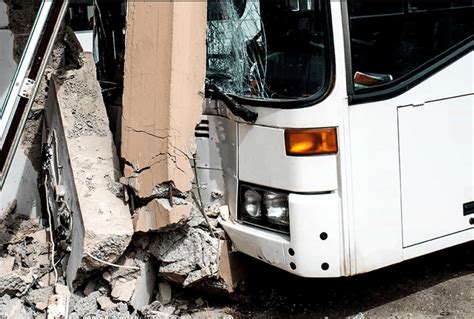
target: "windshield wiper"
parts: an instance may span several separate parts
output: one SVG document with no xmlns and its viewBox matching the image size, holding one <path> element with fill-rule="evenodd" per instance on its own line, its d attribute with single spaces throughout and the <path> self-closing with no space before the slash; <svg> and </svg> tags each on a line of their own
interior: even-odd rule
<svg viewBox="0 0 474 319">
<path fill-rule="evenodd" d="M 226 106 L 234 115 L 239 117 L 245 121 L 251 123 L 255 123 L 258 117 L 258 113 L 252 111 L 244 107 L 230 97 L 217 86 L 208 79 L 206 81 L 206 97 L 208 97 L 215 100 L 219 100 L 223 102 Z"/>
</svg>

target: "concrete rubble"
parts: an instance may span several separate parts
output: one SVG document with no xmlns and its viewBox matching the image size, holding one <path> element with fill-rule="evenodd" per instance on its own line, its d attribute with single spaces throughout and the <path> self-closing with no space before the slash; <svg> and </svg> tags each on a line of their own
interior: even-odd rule
<svg viewBox="0 0 474 319">
<path fill-rule="evenodd" d="M 186 202 L 171 206 L 168 199 L 160 198 L 155 198 L 146 205 L 135 210 L 133 220 L 134 228 L 135 232 L 147 232 L 153 230 L 160 230 L 181 225 L 189 219 L 191 212 L 191 205 Z"/>
<path fill-rule="evenodd" d="M 68 316 L 70 296 L 70 292 L 67 286 L 59 284 L 55 288 L 55 293 L 50 295 L 48 298 L 47 315 L 47 319 L 61 318 L 65 318 Z"/>
<path fill-rule="evenodd" d="M 197 289 L 212 293 L 228 295 L 236 291 L 242 266 L 230 249 L 230 244 L 219 224 L 219 220 L 228 218 L 218 206 L 200 208 L 191 195 L 193 175 L 190 163 L 194 150 L 194 126 L 200 119 L 205 69 L 205 50 L 206 2 L 160 2 L 152 3 L 129 2 L 129 32 L 126 63 L 121 158 L 117 155 L 92 54 L 82 52 L 73 32 L 67 27 L 62 28 L 24 134 L 22 141 L 34 166 L 40 173 L 45 205 L 42 218 L 26 217 L 19 212 L 15 201 L 11 202 L 0 220 L 0 315 L 15 318 L 151 317 L 156 318 L 228 318 L 226 312 L 207 312 L 205 298 L 188 298 L 182 288 Z M 150 28 L 149 19 L 158 19 L 155 39 L 148 39 L 151 50 L 136 49 L 137 30 Z M 135 63 L 147 62 L 147 55 L 158 47 L 167 50 L 167 54 L 160 54 L 151 78 L 143 81 L 144 69 Z M 138 90 L 137 85 L 150 87 Z M 157 82 L 163 84 L 154 91 Z M 183 120 L 183 111 L 189 115 Z M 183 46 L 189 49 L 176 50 Z M 184 89 L 191 94 L 182 94 Z"/>
<path fill-rule="evenodd" d="M 42 225 L 40 220 L 32 220 L 19 214 L 15 214 L 15 210 L 11 210 L 7 215 L 3 216 L 0 221 L 0 295 L 8 294 L 12 296 L 24 296 L 32 285 L 35 284 L 45 287 L 49 285 L 50 276 L 48 275 L 50 266 L 50 246 L 47 239 L 46 232 Z"/>
<path fill-rule="evenodd" d="M 213 292 L 232 291 L 236 282 L 226 282 L 230 277 L 225 276 L 223 263 L 228 266 L 228 261 L 224 261 L 228 255 L 226 241 L 212 236 L 199 212 L 195 210 L 185 225 L 167 232 L 136 234 L 126 251 L 116 262 L 116 266 L 110 266 L 84 274 L 77 280 L 74 291 L 69 292 L 60 263 L 58 263 L 58 284 L 54 288 L 54 277 L 48 282 L 43 281 L 44 275 L 50 275 L 53 271 L 50 265 L 49 246 L 47 232 L 44 226 L 13 212 L 0 221 L 0 227 L 17 230 L 16 236 L 1 239 L 3 250 L 1 256 L 0 293 L 3 297 L 0 301 L 0 314 L 8 314 L 7 307 L 13 309 L 26 317 L 59 317 L 67 311 L 70 318 L 96 317 L 153 316 L 157 318 L 209 318 L 209 313 L 204 310 L 208 303 L 202 298 L 191 300 L 183 296 L 182 286 L 214 288 Z M 228 318 L 229 314 L 218 312 L 213 314 L 211 318 Z"/>
<path fill-rule="evenodd" d="M 21 299 L 17 298 L 12 298 L 8 295 L 4 295 L 0 299 L 0 314 L 6 318 L 16 318 L 21 319 L 25 318 L 30 318 L 28 313 Z"/>
</svg>

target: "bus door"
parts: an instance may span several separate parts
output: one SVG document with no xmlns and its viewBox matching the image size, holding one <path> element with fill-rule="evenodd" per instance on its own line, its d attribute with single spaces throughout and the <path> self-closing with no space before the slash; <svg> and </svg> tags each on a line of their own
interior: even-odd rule
<svg viewBox="0 0 474 319">
<path fill-rule="evenodd" d="M 470 213 L 474 213 L 474 95 L 466 96 L 425 103 L 421 105 L 398 108 L 399 130 L 401 193 L 403 233 L 403 241 L 405 247 L 438 238 L 470 228 L 469 219 Z"/>
</svg>

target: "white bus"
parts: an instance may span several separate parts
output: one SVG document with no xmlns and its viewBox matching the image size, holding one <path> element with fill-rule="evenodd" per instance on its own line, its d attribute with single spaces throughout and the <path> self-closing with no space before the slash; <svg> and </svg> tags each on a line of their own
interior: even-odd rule
<svg viewBox="0 0 474 319">
<path fill-rule="evenodd" d="M 203 119 L 196 131 L 198 151 L 195 166 L 198 172 L 196 182 L 202 201 L 209 206 L 215 203 L 227 206 L 230 213 L 223 225 L 236 250 L 299 276 L 310 277 L 336 277 L 360 274 L 455 245 L 472 241 L 474 236 L 474 1 L 470 0 L 274 0 L 270 1 L 242 0 L 209 0 L 207 88 L 207 100 Z"/>
</svg>

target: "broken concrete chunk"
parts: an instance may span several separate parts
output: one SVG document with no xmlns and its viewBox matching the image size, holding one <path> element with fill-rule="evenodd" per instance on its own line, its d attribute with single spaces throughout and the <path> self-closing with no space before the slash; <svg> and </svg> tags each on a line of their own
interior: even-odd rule
<svg viewBox="0 0 474 319">
<path fill-rule="evenodd" d="M 246 266 L 243 259 L 237 254 L 232 252 L 231 246 L 232 244 L 229 239 L 221 240 L 221 245 L 219 261 L 219 270 L 217 276 L 218 280 L 215 281 L 217 289 L 222 289 L 227 292 L 231 293 L 235 291 L 240 283 L 245 280 L 246 272 L 247 267 Z"/>
<path fill-rule="evenodd" d="M 148 257 L 147 252 L 137 248 L 137 251 L 130 251 L 120 259 L 117 263 L 129 268 L 120 267 L 111 268 L 107 274 L 102 276 L 109 282 L 112 289 L 111 296 L 116 300 L 130 303 L 135 309 L 139 309 L 147 305 L 152 301 L 153 293 L 155 287 L 156 275 L 153 263 Z M 129 267 L 134 267 L 133 269 Z"/>
<path fill-rule="evenodd" d="M 48 306 L 48 303 L 46 302 L 39 302 L 35 304 L 35 309 L 36 309 L 42 312 L 46 310 Z"/>
<path fill-rule="evenodd" d="M 85 317 L 88 314 L 93 314 L 97 312 L 98 308 L 97 299 L 102 295 L 98 292 L 94 292 L 85 298 L 79 298 L 76 302 L 74 306 L 73 311 L 81 318 Z"/>
<path fill-rule="evenodd" d="M 14 264 L 15 260 L 15 257 L 9 256 L 1 258 L 0 259 L 0 275 L 2 275 L 10 273 L 13 269 Z"/>
<path fill-rule="evenodd" d="M 21 299 L 15 298 L 11 299 L 10 295 L 5 295 L 0 298 L 0 317 L 11 319 L 9 318 L 20 319 L 25 319 L 29 318 L 29 317 Z"/>
<path fill-rule="evenodd" d="M 68 287 L 62 284 L 58 284 L 55 286 L 55 290 L 56 294 L 59 294 L 64 295 L 70 297 L 70 292 Z"/>
<path fill-rule="evenodd" d="M 102 274 L 102 278 L 107 281 L 110 282 L 112 280 L 112 276 L 111 275 L 109 272 L 105 272 Z"/>
<path fill-rule="evenodd" d="M 158 299 L 161 303 L 161 304 L 165 305 L 169 304 L 172 300 L 172 288 L 170 284 L 168 282 L 164 281 L 160 281 L 158 284 Z"/>
<path fill-rule="evenodd" d="M 100 308 L 104 310 L 115 309 L 117 306 L 110 298 L 105 296 L 100 296 L 102 297 L 97 298 L 97 303 L 99 304 Z"/>
<path fill-rule="evenodd" d="M 140 310 L 140 314 L 141 313 L 143 317 L 147 318 L 166 319 L 171 318 L 174 309 L 173 309 L 170 314 L 169 309 L 165 309 L 165 307 L 158 301 L 154 301 L 154 302 L 141 309 Z"/>
<path fill-rule="evenodd" d="M 36 240 L 43 245 L 47 244 L 49 241 L 49 233 L 46 229 L 42 229 L 30 235 L 34 240 Z"/>
<path fill-rule="evenodd" d="M 24 294 L 28 290 L 30 286 L 33 281 L 33 276 L 32 272 L 26 269 L 18 269 L 17 271 L 13 271 L 4 275 L 0 275 L 0 295 L 6 294 L 20 296 Z"/>
<path fill-rule="evenodd" d="M 187 204 L 183 205 L 177 205 L 173 207 L 170 206 L 168 199 L 154 199 L 147 204 L 147 205 L 136 210 L 133 220 L 134 228 L 136 232 L 146 232 L 152 230 L 162 230 L 182 224 L 189 219 L 191 212 L 191 205 Z"/>
<path fill-rule="evenodd" d="M 171 305 L 163 305 L 160 310 L 161 312 L 166 313 L 170 315 L 171 315 L 175 312 L 176 308 L 175 306 Z"/>
<path fill-rule="evenodd" d="M 223 293 L 233 293 L 238 283 L 242 279 L 240 259 L 231 253 L 229 248 L 230 242 L 213 237 L 210 233 L 202 229 L 189 227 L 191 228 L 183 229 L 170 232 L 156 234 L 149 246 L 148 251 L 158 259 L 161 263 L 159 270 L 159 274 L 170 281 L 175 282 L 184 286 L 196 286 L 210 291 Z"/>
<path fill-rule="evenodd" d="M 54 292 L 53 288 L 51 287 L 46 287 L 48 288 L 43 288 L 29 291 L 25 298 L 28 303 L 34 305 L 36 309 L 42 311 L 46 309 L 48 305 L 49 296 L 53 294 Z"/>
<path fill-rule="evenodd" d="M 226 205 L 221 205 L 219 209 L 219 217 L 224 221 L 228 221 L 230 217 L 229 207 Z"/>
<path fill-rule="evenodd" d="M 49 296 L 48 300 L 47 313 L 47 319 L 67 318 L 69 309 L 69 303 L 71 296 L 69 289 L 67 286 L 61 284 L 57 284 L 55 288 L 55 294 Z"/>
<path fill-rule="evenodd" d="M 161 275 L 170 280 L 187 286 L 204 278 L 213 276 L 218 273 L 219 251 L 219 240 L 213 237 L 207 232 L 198 228 L 189 228 L 189 229 L 157 234 L 151 243 L 148 249 L 158 260 L 162 262 L 159 271 Z"/>
<path fill-rule="evenodd" d="M 130 303 L 135 309 L 139 309 L 149 304 L 152 300 L 155 286 L 156 278 L 156 274 L 153 263 L 150 261 L 144 261 L 143 258 L 138 262 L 140 265 L 140 271 L 137 278 Z"/>
<path fill-rule="evenodd" d="M 206 207 L 205 211 L 207 216 L 214 218 L 218 217 L 220 213 L 220 209 L 221 205 L 219 203 L 215 203 L 211 205 L 207 207 Z"/>
<path fill-rule="evenodd" d="M 231 319 L 235 318 L 231 315 L 226 313 L 224 310 L 220 309 L 215 309 L 217 310 L 207 310 L 193 313 L 191 316 L 192 319 L 211 319 L 209 318 L 216 319 Z"/>
<path fill-rule="evenodd" d="M 201 298 L 199 298 L 195 300 L 195 302 L 196 306 L 200 307 L 204 306 L 205 303 L 203 299 Z"/>
<path fill-rule="evenodd" d="M 30 236 L 43 229 L 39 219 L 31 219 L 25 216 L 20 214 L 16 214 L 14 209 L 9 209 L 0 219 L 0 245 L 11 244 L 15 244 L 25 239 L 25 237 Z M 16 208 L 16 201 L 13 201 L 11 205 Z"/>
<path fill-rule="evenodd" d="M 89 296 L 90 294 L 96 290 L 96 286 L 97 284 L 94 280 L 90 280 L 84 289 L 85 290 L 83 292 L 85 296 Z"/>
<path fill-rule="evenodd" d="M 124 278 L 119 278 L 114 284 L 112 289 L 111 296 L 116 300 L 127 302 L 129 302 L 133 294 L 137 279 L 128 280 Z"/>
<path fill-rule="evenodd" d="M 39 279 L 39 283 L 38 281 L 40 287 L 43 288 L 49 287 L 54 284 L 55 278 L 54 272 L 49 272 Z"/>
</svg>

